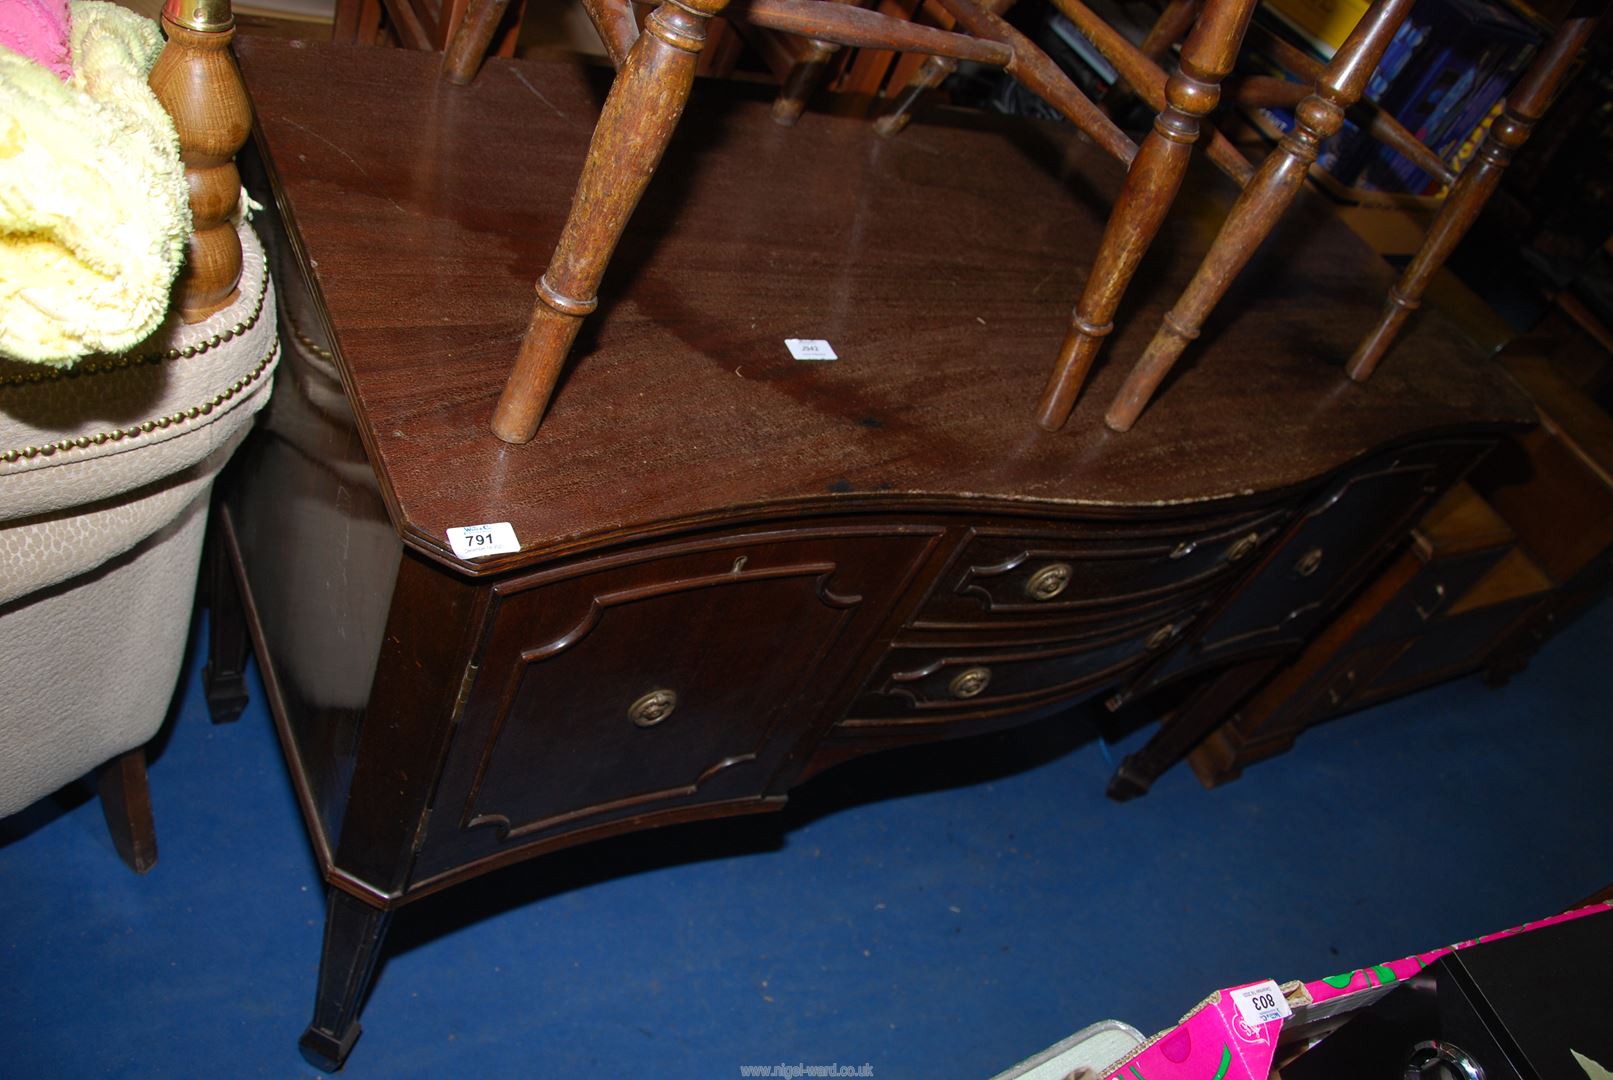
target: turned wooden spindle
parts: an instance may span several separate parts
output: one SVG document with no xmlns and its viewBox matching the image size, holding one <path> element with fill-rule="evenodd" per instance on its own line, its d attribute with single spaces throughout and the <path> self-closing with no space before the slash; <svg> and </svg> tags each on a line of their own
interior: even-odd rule
<svg viewBox="0 0 1613 1080">
<path fill-rule="evenodd" d="M 1165 70 L 1106 22 L 1080 0 L 1054 0 L 1055 5 L 1116 69 L 1119 75 L 1146 104 L 1157 112 L 1167 108 L 1166 89 L 1168 79 Z M 1206 155 L 1222 172 L 1241 185 L 1247 184 L 1254 174 L 1253 167 L 1237 148 L 1218 131 L 1210 127 Z"/>
<path fill-rule="evenodd" d="M 1260 50 L 1299 78 L 1299 82 L 1256 75 L 1228 80 L 1230 100 L 1249 107 L 1293 107 L 1309 93 L 1309 86 L 1321 79 L 1325 64 L 1257 23 L 1250 28 Z M 1440 158 L 1394 117 L 1373 103 L 1359 100 L 1353 110 L 1359 114 L 1354 119 L 1374 139 L 1404 156 L 1441 183 L 1448 185 L 1454 182 L 1455 174 Z"/>
<path fill-rule="evenodd" d="M 1056 431 L 1066 422 L 1103 340 L 1113 329 L 1113 315 L 1144 254 L 1153 241 L 1181 185 L 1202 120 L 1218 103 L 1220 82 L 1232 69 L 1256 0 L 1209 0 L 1185 43 L 1177 73 L 1168 80 L 1165 90 L 1166 108 L 1159 113 L 1130 170 L 1109 219 L 1085 285 L 1071 317 L 1071 326 L 1037 408 L 1037 421 L 1045 430 Z"/>
<path fill-rule="evenodd" d="M 184 264 L 175 283 L 175 298 L 184 321 L 194 324 L 235 301 L 243 254 L 232 218 L 239 201 L 241 184 L 234 157 L 251 131 L 251 106 L 229 46 L 234 36 L 234 22 L 229 0 L 167 0 L 161 18 L 168 40 L 151 73 L 149 83 L 158 100 L 175 122 L 188 185 L 193 227 Z"/>
<path fill-rule="evenodd" d="M 708 21 L 726 7 L 728 0 L 667 0 L 652 12 L 613 82 L 595 131 L 566 223 L 551 262 L 537 284 L 537 301 L 515 364 L 494 412 L 492 432 L 506 442 L 525 443 L 535 434 L 583 318 L 597 307 L 597 287 L 607 264 L 681 117 L 693 84 L 698 55 L 705 43 Z"/>
<path fill-rule="evenodd" d="M 1198 336 L 1203 322 L 1294 199 L 1323 141 L 1340 130 L 1346 109 L 1358 99 L 1389 42 L 1411 8 L 1413 0 L 1376 0 L 1326 67 L 1313 92 L 1296 107 L 1294 125 L 1268 157 L 1238 199 L 1184 293 L 1164 317 L 1163 322 L 1108 409 L 1104 422 L 1115 431 L 1128 431 L 1189 342 Z"/>
<path fill-rule="evenodd" d="M 1149 30 L 1138 48 L 1141 54 L 1156 65 L 1163 63 L 1172 48 L 1186 36 L 1199 16 L 1205 0 L 1170 0 Z M 1101 100 L 1102 107 L 1112 116 L 1121 115 L 1138 100 L 1136 92 L 1128 81 L 1121 79 L 1113 85 Z"/>
<path fill-rule="evenodd" d="M 1368 379 L 1395 339 L 1434 276 L 1469 229 L 1497 187 L 1503 173 L 1565 81 L 1574 60 L 1599 21 L 1588 9 L 1593 5 L 1582 2 L 1578 11 L 1561 23 L 1548 45 L 1539 53 L 1507 99 L 1502 114 L 1492 124 L 1477 154 L 1455 183 L 1438 212 L 1422 246 L 1390 292 L 1378 321 L 1362 342 L 1347 365 L 1347 374 L 1359 383 Z"/>
</svg>

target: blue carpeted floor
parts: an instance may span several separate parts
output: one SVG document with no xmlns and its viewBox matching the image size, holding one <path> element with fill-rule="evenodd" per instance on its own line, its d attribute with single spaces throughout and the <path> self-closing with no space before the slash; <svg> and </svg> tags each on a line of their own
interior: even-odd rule
<svg viewBox="0 0 1613 1080">
<path fill-rule="evenodd" d="M 1180 767 L 1139 802 L 1114 806 L 1101 796 L 1111 765 L 1082 713 L 999 736 L 861 760 L 807 785 L 784 814 L 639 835 L 526 863 L 400 913 L 346 1077 L 734 1077 L 743 1063 L 872 1063 L 877 1078 L 983 1078 L 1098 1018 L 1121 1018 L 1149 1032 L 1168 1024 L 1211 989 L 1240 980 L 1318 976 L 1547 914 L 1613 880 L 1613 687 L 1606 671 L 1613 607 L 1605 604 L 1548 646 L 1528 672 L 1497 692 L 1468 679 L 1311 732 L 1294 751 L 1211 793 Z M 322 929 L 322 891 L 260 695 L 239 724 L 213 728 L 201 703 L 194 648 L 181 702 L 150 773 L 162 855 L 150 875 L 135 878 L 115 859 L 95 801 L 70 791 L 0 824 L 0 1076 L 311 1077 L 294 1046 L 309 1013 Z"/>
</svg>

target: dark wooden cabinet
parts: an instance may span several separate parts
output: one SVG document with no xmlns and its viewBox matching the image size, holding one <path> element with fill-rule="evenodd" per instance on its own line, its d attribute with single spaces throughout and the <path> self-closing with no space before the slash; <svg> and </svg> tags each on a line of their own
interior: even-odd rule
<svg viewBox="0 0 1613 1080">
<path fill-rule="evenodd" d="M 582 153 L 601 84 L 584 69 L 493 60 L 472 88 L 442 85 L 429 56 L 250 40 L 239 51 L 258 113 L 257 220 L 279 265 L 285 350 L 269 418 L 241 454 L 220 515 L 271 705 L 330 891 L 319 991 L 304 1050 L 327 1066 L 345 1057 L 391 911 L 421 896 L 514 860 L 626 830 L 779 807 L 791 788 L 825 767 L 871 751 L 1000 728 L 1102 693 L 1146 688 L 1296 651 L 1424 506 L 1530 412 L 1505 376 L 1470 355 L 1436 313 L 1420 319 L 1369 385 L 1350 384 L 1340 367 L 1387 286 L 1388 271 L 1318 203 L 1301 198 L 1291 213 L 1317 292 L 1284 277 L 1292 245 L 1273 245 L 1243 278 L 1198 351 L 1132 432 L 1109 432 L 1099 416 L 1125 365 L 1102 366 L 1063 432 L 1038 429 L 1033 407 L 1067 324 L 1076 253 L 1094 251 L 1121 169 L 1065 130 L 1037 125 L 923 124 L 886 143 L 858 124 L 811 116 L 786 132 L 742 93 L 705 88 L 615 260 L 601 308 L 534 441 L 510 446 L 486 427 Z M 1236 189 L 1206 172 L 1185 188 L 1110 347 L 1136 350 L 1192 271 Z M 453 554 L 450 529 L 508 522 L 519 548 L 478 559 Z M 785 337 L 828 338 L 841 358 L 825 364 L 792 360 Z"/>
</svg>

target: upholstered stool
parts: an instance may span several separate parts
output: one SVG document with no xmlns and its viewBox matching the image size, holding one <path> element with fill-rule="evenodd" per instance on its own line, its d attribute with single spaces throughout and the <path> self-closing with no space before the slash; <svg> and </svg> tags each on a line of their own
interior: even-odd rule
<svg viewBox="0 0 1613 1080">
<path fill-rule="evenodd" d="M 244 259 L 238 297 L 228 307 L 191 326 L 174 315 L 142 347 L 126 355 L 85 360 L 70 370 L 0 362 L 0 657 L 0 817 L 15 812 L 77 777 L 124 754 L 101 788 L 120 853 L 140 871 L 155 860 L 154 840 L 120 838 L 118 818 L 144 798 L 143 747 L 161 726 L 182 664 L 212 483 L 267 398 L 278 353 L 275 301 L 261 246 L 249 226 L 240 225 Z"/>
</svg>

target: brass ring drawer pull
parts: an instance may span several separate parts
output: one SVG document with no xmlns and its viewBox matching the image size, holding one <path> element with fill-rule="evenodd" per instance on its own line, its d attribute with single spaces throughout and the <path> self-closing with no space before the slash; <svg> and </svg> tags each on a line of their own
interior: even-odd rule
<svg viewBox="0 0 1613 1080">
<path fill-rule="evenodd" d="M 1168 642 L 1176 634 L 1176 624 L 1167 624 L 1155 630 L 1145 642 L 1145 648 L 1149 650 L 1158 649 Z"/>
<path fill-rule="evenodd" d="M 1418 616 L 1424 621 L 1429 621 L 1435 616 L 1443 605 L 1447 594 L 1446 586 L 1442 583 L 1436 583 L 1433 593 L 1432 603 L 1428 604 L 1426 608 L 1420 603 L 1415 603 L 1414 608 Z"/>
<path fill-rule="evenodd" d="M 1317 547 L 1309 550 L 1297 561 L 1294 568 L 1296 573 L 1302 577 L 1308 577 L 1315 573 L 1323 561 L 1324 553 L 1323 548 Z"/>
<path fill-rule="evenodd" d="M 949 692 L 955 697 L 961 699 L 969 699 L 977 696 L 985 690 L 991 681 L 991 672 L 989 668 L 977 666 L 966 669 L 954 677 L 949 684 Z"/>
<path fill-rule="evenodd" d="M 632 703 L 628 711 L 628 716 L 635 725 L 646 728 L 660 724 L 670 717 L 678 703 L 677 693 L 668 689 L 657 689 L 644 694 Z"/>
<path fill-rule="evenodd" d="M 1256 532 L 1252 532 L 1239 539 L 1228 551 L 1226 557 L 1229 562 L 1237 562 L 1248 556 L 1260 542 L 1260 535 Z"/>
<path fill-rule="evenodd" d="M 1068 563 L 1058 562 L 1045 566 L 1032 575 L 1026 582 L 1025 591 L 1028 596 L 1037 601 L 1049 601 L 1062 594 L 1071 581 L 1072 569 Z"/>
</svg>

